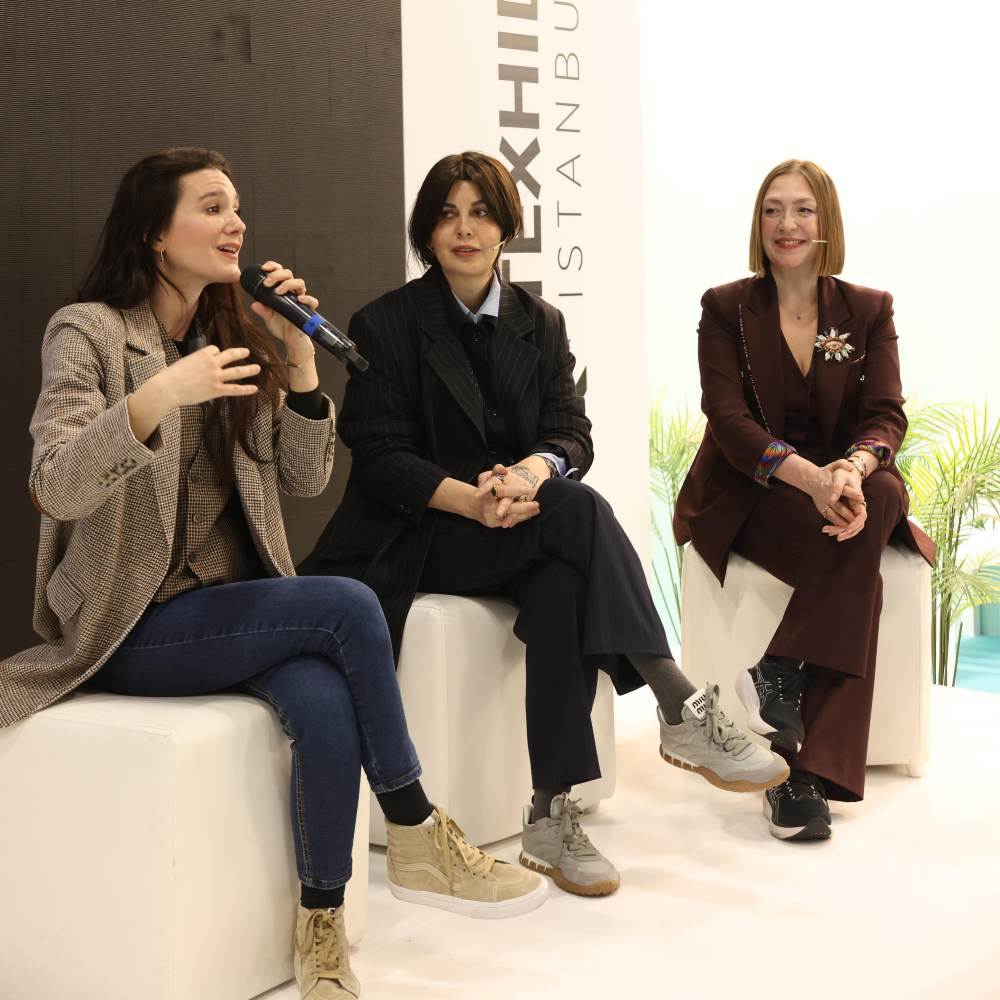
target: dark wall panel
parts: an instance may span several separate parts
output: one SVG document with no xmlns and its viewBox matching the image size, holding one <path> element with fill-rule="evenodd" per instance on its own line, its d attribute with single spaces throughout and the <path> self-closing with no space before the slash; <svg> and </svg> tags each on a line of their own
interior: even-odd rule
<svg viewBox="0 0 1000 1000">
<path fill-rule="evenodd" d="M 39 344 L 48 316 L 69 299 L 87 264 L 118 180 L 128 165 L 150 152 L 172 145 L 204 145 L 219 149 L 231 159 L 249 228 L 241 263 L 277 258 L 305 276 L 327 315 L 342 325 L 359 306 L 403 281 L 403 155 L 399 0 L 292 0 L 282 5 L 191 0 L 165 5 L 139 5 L 113 0 L 97 5 L 62 2 L 39 4 L 0 0 L 0 262 L 4 352 L 0 364 L 0 579 L 0 658 L 31 643 L 30 608 L 38 518 L 28 500 L 29 422 L 39 385 Z M 303 557 L 339 501 L 349 468 L 348 451 L 340 445 L 333 482 L 321 498 L 284 504 L 293 557 Z M 323 386 L 339 403 L 345 372 L 325 354 L 319 364 Z"/>
</svg>

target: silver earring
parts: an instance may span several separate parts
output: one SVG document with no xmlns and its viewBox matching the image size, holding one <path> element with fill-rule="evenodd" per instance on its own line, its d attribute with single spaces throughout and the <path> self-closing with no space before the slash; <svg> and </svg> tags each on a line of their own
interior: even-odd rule
<svg viewBox="0 0 1000 1000">
<path fill-rule="evenodd" d="M 165 264 L 165 253 L 161 248 L 158 252 L 161 266 Z"/>
</svg>

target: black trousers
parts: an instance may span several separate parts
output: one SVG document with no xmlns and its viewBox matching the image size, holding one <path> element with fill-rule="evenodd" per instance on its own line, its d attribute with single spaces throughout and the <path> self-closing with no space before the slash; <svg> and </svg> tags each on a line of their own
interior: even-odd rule
<svg viewBox="0 0 1000 1000">
<path fill-rule="evenodd" d="M 624 654 L 670 655 L 669 647 L 637 554 L 606 501 L 592 488 L 568 478 L 544 481 L 537 494 L 542 513 L 510 529 L 487 528 L 467 518 L 440 514 L 419 586 L 422 591 L 463 595 L 494 595 L 510 597 L 520 610 L 513 631 L 526 645 L 526 702 L 527 736 L 534 788 L 569 786 L 601 776 L 590 715 L 596 690 L 598 668 L 608 671 L 619 694 L 644 684 Z"/>
</svg>

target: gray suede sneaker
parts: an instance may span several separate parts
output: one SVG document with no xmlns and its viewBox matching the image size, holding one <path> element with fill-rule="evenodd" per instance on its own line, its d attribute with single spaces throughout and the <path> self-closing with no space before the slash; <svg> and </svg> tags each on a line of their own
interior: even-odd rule
<svg viewBox="0 0 1000 1000">
<path fill-rule="evenodd" d="M 760 747 L 730 722 L 718 705 L 719 685 L 709 685 L 702 691 L 695 692 L 682 706 L 682 721 L 676 725 L 667 724 L 658 706 L 657 713 L 660 726 L 661 756 L 670 764 L 700 774 L 716 787 L 735 792 L 762 791 L 782 783 L 789 776 L 789 767 L 781 757 Z"/>
<path fill-rule="evenodd" d="M 612 864 L 596 849 L 578 822 L 581 812 L 577 801 L 569 799 L 566 792 L 552 798 L 549 817 L 530 823 L 531 806 L 525 807 L 523 819 L 522 849 L 519 859 L 521 864 L 530 869 L 550 876 L 559 887 L 570 893 L 587 896 L 603 896 L 615 892 L 620 884 L 620 875 Z"/>
</svg>

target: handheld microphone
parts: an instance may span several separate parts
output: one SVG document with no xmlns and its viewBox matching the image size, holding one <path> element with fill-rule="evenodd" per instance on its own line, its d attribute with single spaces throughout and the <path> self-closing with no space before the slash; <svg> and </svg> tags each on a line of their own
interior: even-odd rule
<svg viewBox="0 0 1000 1000">
<path fill-rule="evenodd" d="M 242 287 L 252 298 L 273 309 L 311 338 L 316 343 L 332 353 L 343 363 L 353 365 L 360 373 L 369 369 L 369 363 L 357 352 L 355 344 L 331 323 L 310 307 L 298 301 L 293 292 L 277 295 L 273 287 L 265 286 L 264 281 L 268 275 L 259 265 L 251 265 L 242 270 L 240 280 Z"/>
</svg>

